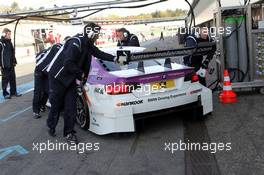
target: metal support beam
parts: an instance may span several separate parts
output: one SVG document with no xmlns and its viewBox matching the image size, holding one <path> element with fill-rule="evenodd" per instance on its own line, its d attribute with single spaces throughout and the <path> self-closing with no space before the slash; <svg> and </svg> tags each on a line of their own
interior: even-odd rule
<svg viewBox="0 0 264 175">
<path fill-rule="evenodd" d="M 87 10 L 92 7 L 109 7 L 112 5 L 117 5 L 124 4 L 135 3 L 148 1 L 150 0 L 125 0 L 123 1 L 110 1 L 93 3 L 83 4 L 76 5 L 63 7 L 50 8 L 46 9 L 34 10 L 22 12 L 14 13 L 4 14 L 0 14 L 0 18 L 5 18 L 13 16 L 29 15 L 41 13 L 48 12 L 59 11 L 75 9 L 88 8 Z"/>
</svg>

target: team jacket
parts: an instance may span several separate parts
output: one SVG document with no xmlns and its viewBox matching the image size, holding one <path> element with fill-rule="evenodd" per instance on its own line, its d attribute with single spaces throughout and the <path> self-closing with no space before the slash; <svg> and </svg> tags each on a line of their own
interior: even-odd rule
<svg viewBox="0 0 264 175">
<path fill-rule="evenodd" d="M 133 34 L 128 34 L 128 39 L 125 41 L 118 41 L 117 47 L 118 46 L 131 46 L 140 47 L 139 41 L 137 36 Z"/>
<path fill-rule="evenodd" d="M 14 48 L 12 44 L 11 40 L 4 39 L 3 36 L 0 41 L 0 67 L 2 67 L 4 69 L 12 68 L 16 63 L 17 65 L 17 62 L 15 56 Z"/>
<path fill-rule="evenodd" d="M 188 56 L 184 57 L 184 64 L 188 66 L 192 66 L 193 62 L 196 65 L 197 62 L 201 64 L 200 67 L 195 68 L 196 72 L 201 67 L 207 69 L 209 63 L 213 57 L 214 53 L 209 53 L 204 61 L 203 60 L 203 56 Z M 195 47 L 199 44 L 197 43 L 206 42 L 213 42 L 213 41 L 209 36 L 209 38 L 205 40 L 205 39 L 198 38 L 193 35 L 187 36 L 185 46 L 188 47 Z"/>
<path fill-rule="evenodd" d="M 41 71 L 45 73 L 46 73 L 46 69 L 47 69 L 50 63 L 56 54 L 62 46 L 62 44 L 58 43 L 59 44 L 55 44 L 49 48 L 39 53 L 36 57 L 36 69 L 37 71 Z"/>
<path fill-rule="evenodd" d="M 90 67 L 92 55 L 96 57 L 97 58 L 104 60 L 112 61 L 114 60 L 114 56 L 101 51 L 96 47 L 93 43 L 89 42 L 88 38 L 80 34 L 77 35 L 67 40 L 57 53 L 51 62 L 47 69 L 49 76 L 53 77 L 59 81 L 66 87 L 67 87 L 76 79 L 81 79 L 81 75 L 84 73 L 85 77 L 88 77 L 88 75 Z"/>
</svg>

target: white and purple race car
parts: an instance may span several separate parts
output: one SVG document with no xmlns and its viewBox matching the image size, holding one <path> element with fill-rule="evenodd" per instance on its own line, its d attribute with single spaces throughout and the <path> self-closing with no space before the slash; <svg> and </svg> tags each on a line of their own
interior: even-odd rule
<svg viewBox="0 0 264 175">
<path fill-rule="evenodd" d="M 173 51 L 151 52 L 143 52 L 144 48 L 126 47 L 120 48 L 114 48 L 103 51 L 113 54 L 119 54 L 116 52 L 123 52 L 125 55 L 130 54 L 127 58 L 127 64 L 123 65 L 112 63 L 114 62 L 104 61 L 94 58 L 92 60 L 89 76 L 87 82 L 84 86 L 83 91 L 79 91 L 79 96 L 77 102 L 77 122 L 83 129 L 87 129 L 96 134 L 101 135 L 112 133 L 131 132 L 135 132 L 135 120 L 152 116 L 163 114 L 172 111 L 181 109 L 190 109 L 194 111 L 196 116 L 203 117 L 209 114 L 213 111 L 212 96 L 212 91 L 199 83 L 199 80 L 192 67 L 188 67 L 175 63 L 171 62 L 171 56 L 185 55 L 193 50 L 180 49 Z M 201 52 L 206 51 L 206 49 L 199 51 Z"/>
</svg>

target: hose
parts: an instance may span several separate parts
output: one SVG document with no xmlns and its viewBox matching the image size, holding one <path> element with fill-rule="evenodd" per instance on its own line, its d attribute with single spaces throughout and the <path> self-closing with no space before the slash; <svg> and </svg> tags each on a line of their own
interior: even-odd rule
<svg viewBox="0 0 264 175">
<path fill-rule="evenodd" d="M 185 2 L 189 5 L 191 13 L 191 20 L 189 28 L 190 30 L 192 26 L 192 21 L 194 24 L 194 26 L 196 26 L 195 15 L 194 14 L 194 10 L 192 6 L 188 0 L 185 0 Z"/>
</svg>

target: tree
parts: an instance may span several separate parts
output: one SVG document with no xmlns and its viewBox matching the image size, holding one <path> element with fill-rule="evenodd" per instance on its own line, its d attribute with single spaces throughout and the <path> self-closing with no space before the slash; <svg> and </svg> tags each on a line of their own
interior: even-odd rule
<svg viewBox="0 0 264 175">
<path fill-rule="evenodd" d="M 144 19 L 161 18 L 174 17 L 178 17 L 187 16 L 185 15 L 189 12 L 187 10 L 177 9 L 173 10 L 169 9 L 161 11 L 156 10 L 155 12 L 149 13 L 142 13 L 138 15 L 127 16 L 125 17 L 121 17 L 117 15 L 112 14 L 107 16 L 108 17 L 98 18 L 90 18 L 93 19 L 97 19 L 114 20 L 119 20 L 136 19 Z"/>
<path fill-rule="evenodd" d="M 151 13 L 153 19 L 154 18 L 160 18 L 161 16 L 161 12 L 157 10 L 156 12 Z"/>
<path fill-rule="evenodd" d="M 20 10 L 19 6 L 17 2 L 13 2 L 11 5 L 11 11 L 19 11 Z"/>
</svg>

